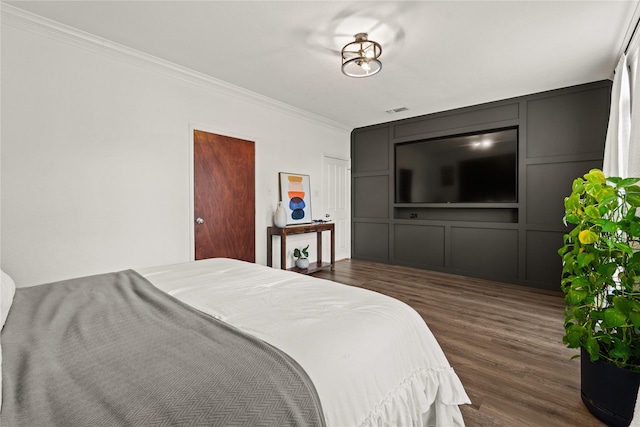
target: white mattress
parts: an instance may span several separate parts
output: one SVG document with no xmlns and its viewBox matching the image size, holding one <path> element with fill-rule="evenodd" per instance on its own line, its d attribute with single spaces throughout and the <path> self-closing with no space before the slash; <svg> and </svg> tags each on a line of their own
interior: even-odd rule
<svg viewBox="0 0 640 427">
<path fill-rule="evenodd" d="M 417 425 L 464 426 L 458 405 L 471 402 L 433 335 L 417 312 L 398 300 L 373 292 L 295 273 L 230 259 L 218 258 L 166 266 L 136 270 L 158 288 L 201 311 L 230 324 L 271 344 L 293 357 L 305 370 L 316 386 L 328 426 L 404 426 Z"/>
</svg>

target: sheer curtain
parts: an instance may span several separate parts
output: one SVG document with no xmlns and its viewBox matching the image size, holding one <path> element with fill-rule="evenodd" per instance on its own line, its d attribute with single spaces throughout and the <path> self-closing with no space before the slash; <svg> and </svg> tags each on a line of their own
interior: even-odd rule
<svg viewBox="0 0 640 427">
<path fill-rule="evenodd" d="M 635 177 L 640 177 L 640 71 L 639 67 L 640 59 L 640 39 L 636 33 L 630 43 L 625 54 L 623 54 L 616 68 L 612 90 L 610 119 L 605 146 L 605 153 L 603 165 L 603 171 L 606 176 Z"/>
<path fill-rule="evenodd" d="M 640 177 L 640 72 L 639 68 L 640 44 L 638 35 L 634 34 L 626 51 L 622 56 L 616 68 L 612 90 L 610 119 L 605 146 L 605 154 L 603 168 L 604 176 Z M 640 427 L 640 399 L 637 398 L 630 427 Z"/>
<path fill-rule="evenodd" d="M 629 72 L 627 64 L 627 57 L 624 53 L 616 66 L 611 96 L 610 115 L 606 139 L 603 166 L 603 171 L 606 176 L 627 176 L 627 153 L 629 149 L 629 145 L 631 128 L 631 110 L 630 97 Z"/>
<path fill-rule="evenodd" d="M 627 176 L 636 177 L 640 177 L 640 69 L 639 65 L 640 61 L 640 38 L 636 32 L 627 51 L 627 60 L 629 68 L 629 85 L 631 89 L 631 129 L 628 149 L 627 166 Z"/>
</svg>

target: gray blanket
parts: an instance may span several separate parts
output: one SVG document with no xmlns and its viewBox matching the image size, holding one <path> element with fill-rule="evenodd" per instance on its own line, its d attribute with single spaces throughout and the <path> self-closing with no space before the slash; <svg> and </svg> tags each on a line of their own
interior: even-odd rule
<svg viewBox="0 0 640 427">
<path fill-rule="evenodd" d="M 2 427 L 77 426 L 310 426 L 324 425 L 319 399 L 312 383 L 301 367 L 285 354 L 265 343 L 186 305 L 157 289 L 134 271 L 124 271 L 27 288 L 18 288 L 2 335 L 3 359 L 3 404 L 0 420 Z"/>
</svg>

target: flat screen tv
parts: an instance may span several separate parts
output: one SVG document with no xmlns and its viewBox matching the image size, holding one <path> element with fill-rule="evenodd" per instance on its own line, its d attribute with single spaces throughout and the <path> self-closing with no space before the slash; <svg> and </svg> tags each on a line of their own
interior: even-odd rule
<svg viewBox="0 0 640 427">
<path fill-rule="evenodd" d="M 518 128 L 508 128 L 420 141 L 396 144 L 395 149 L 395 203 L 517 203 L 518 141 Z"/>
</svg>

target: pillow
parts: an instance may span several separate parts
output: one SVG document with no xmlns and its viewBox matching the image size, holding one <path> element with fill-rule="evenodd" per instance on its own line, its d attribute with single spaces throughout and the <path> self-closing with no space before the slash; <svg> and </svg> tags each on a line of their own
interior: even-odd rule
<svg viewBox="0 0 640 427">
<path fill-rule="evenodd" d="M 15 292 L 15 284 L 11 277 L 4 272 L 0 270 L 0 328 L 1 330 L 6 321 L 10 307 L 12 303 Z"/>
</svg>

